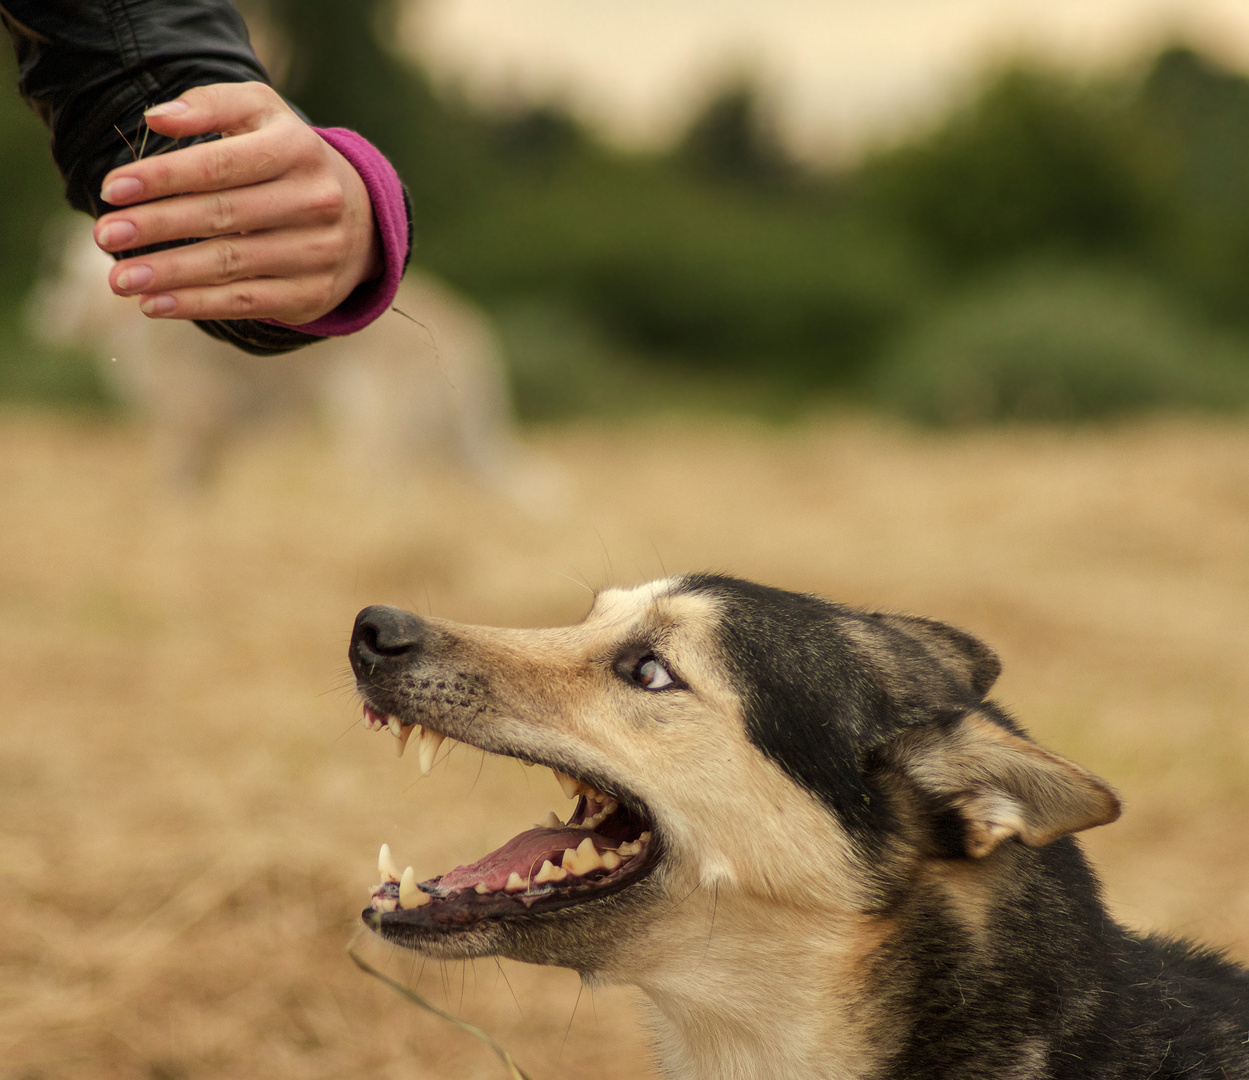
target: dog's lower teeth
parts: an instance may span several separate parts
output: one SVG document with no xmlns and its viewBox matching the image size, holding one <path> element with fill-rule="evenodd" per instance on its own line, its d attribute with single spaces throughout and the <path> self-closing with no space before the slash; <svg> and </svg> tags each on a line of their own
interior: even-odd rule
<svg viewBox="0 0 1249 1080">
<path fill-rule="evenodd" d="M 414 869 L 410 866 L 405 868 L 400 880 L 399 897 L 399 905 L 406 909 L 410 909 L 422 906 L 429 903 L 431 898 L 417 886 Z"/>
<path fill-rule="evenodd" d="M 519 892 L 524 891 L 527 887 L 526 882 L 521 878 L 517 872 L 512 872 L 509 876 L 504 888 L 508 892 Z"/>
<path fill-rule="evenodd" d="M 640 853 L 642 844 L 638 841 L 630 841 L 619 845 L 616 851 L 623 859 Z"/>
<path fill-rule="evenodd" d="M 561 864 L 562 868 L 575 875 L 582 876 L 602 867 L 603 862 L 591 838 L 587 836 L 576 849 L 569 848 L 564 851 Z"/>
<path fill-rule="evenodd" d="M 378 870 L 383 882 L 395 882 L 400 881 L 400 875 L 388 844 L 383 843 L 380 848 L 378 860 Z"/>
<path fill-rule="evenodd" d="M 534 884 L 543 884 L 562 881 L 568 876 L 568 871 L 560 867 L 555 867 L 550 860 L 545 860 L 534 878 Z"/>
</svg>

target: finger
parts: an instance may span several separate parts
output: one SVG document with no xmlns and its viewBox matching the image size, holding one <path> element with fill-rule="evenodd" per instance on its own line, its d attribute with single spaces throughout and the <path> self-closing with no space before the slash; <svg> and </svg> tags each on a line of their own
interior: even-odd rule
<svg viewBox="0 0 1249 1080">
<path fill-rule="evenodd" d="M 160 134 L 176 138 L 219 132 L 228 135 L 257 130 L 277 114 L 290 111 L 283 99 L 268 85 L 258 82 L 223 83 L 191 88 L 172 101 L 155 105 L 145 111 L 144 118 L 149 127 Z"/>
<path fill-rule="evenodd" d="M 102 217 L 95 227 L 96 242 L 104 251 L 119 252 L 185 238 L 210 237 L 291 227 L 304 227 L 337 222 L 344 213 L 345 196 L 340 187 L 331 181 L 294 182 L 283 179 L 225 191 L 181 196 L 130 208 Z"/>
<path fill-rule="evenodd" d="M 321 274 L 332 275 L 344 245 L 337 230 L 305 230 L 297 236 L 260 233 L 244 236 L 228 236 L 172 249 L 120 263 L 111 270 L 109 281 L 114 291 L 122 295 L 151 294 L 238 282 L 249 278 L 280 277 L 295 279 Z"/>
<path fill-rule="evenodd" d="M 264 130 L 199 144 L 129 164 L 108 174 L 101 190 L 102 200 L 115 206 L 123 206 L 190 192 L 218 191 L 273 179 L 291 168 L 307 151 L 305 131 L 314 138 L 319 137 L 297 121 L 291 124 L 280 122 L 267 126 Z"/>
<path fill-rule="evenodd" d="M 312 279 L 296 280 L 276 278 L 254 278 L 227 284 L 180 290 L 141 297 L 140 308 L 149 317 L 205 320 L 210 319 L 236 320 L 241 319 L 272 318 L 293 325 L 301 325 L 326 313 L 332 306 L 323 303 L 322 297 L 328 290 Z"/>
</svg>

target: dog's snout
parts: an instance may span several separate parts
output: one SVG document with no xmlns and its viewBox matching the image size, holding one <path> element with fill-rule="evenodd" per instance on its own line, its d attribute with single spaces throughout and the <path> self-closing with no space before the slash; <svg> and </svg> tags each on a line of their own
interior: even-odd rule
<svg viewBox="0 0 1249 1080">
<path fill-rule="evenodd" d="M 410 660 L 416 657 L 429 637 L 431 628 L 423 619 L 407 611 L 387 606 L 370 606 L 360 611 L 354 626 L 350 650 L 350 658 L 353 666 L 366 665 L 373 667 L 400 659 Z"/>
</svg>

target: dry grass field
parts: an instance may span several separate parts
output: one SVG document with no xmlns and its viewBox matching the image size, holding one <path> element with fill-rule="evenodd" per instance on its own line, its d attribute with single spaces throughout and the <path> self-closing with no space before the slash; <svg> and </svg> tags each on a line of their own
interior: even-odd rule
<svg viewBox="0 0 1249 1080">
<path fill-rule="evenodd" d="M 375 878 L 376 847 L 384 840 L 423 877 L 468 860 L 566 803 L 550 775 L 458 748 L 423 781 L 412 755 L 396 760 L 390 736 L 363 731 L 344 656 L 354 614 L 364 603 L 390 602 L 466 621 L 532 625 L 576 620 L 588 605 L 585 584 L 630 583 L 680 569 L 721 569 L 858 603 L 920 612 L 961 624 L 994 644 L 1006 665 L 997 693 L 1039 738 L 1118 784 L 1128 808 L 1121 822 L 1087 835 L 1117 913 L 1127 922 L 1205 938 L 1249 962 L 1249 425 L 1176 419 L 1103 429 L 924 434 L 837 415 L 785 429 L 709 420 L 561 427 L 531 437 L 570 473 L 574 495 L 566 518 L 535 522 L 439 474 L 372 491 L 343 473 L 310 435 L 269 433 L 233 450 L 218 481 L 201 496 L 173 497 L 152 482 L 141 434 L 114 422 L 13 411 L 0 414 L 0 1067 L 5 1080 L 236 1078 L 503 1078 L 506 1072 L 482 1045 L 356 970 L 344 952 Z M 512 964 L 424 965 L 362 938 L 363 954 L 435 1003 L 488 1029 L 536 1079 L 646 1077 L 646 1040 L 627 990 L 579 992 L 575 975 Z"/>
</svg>

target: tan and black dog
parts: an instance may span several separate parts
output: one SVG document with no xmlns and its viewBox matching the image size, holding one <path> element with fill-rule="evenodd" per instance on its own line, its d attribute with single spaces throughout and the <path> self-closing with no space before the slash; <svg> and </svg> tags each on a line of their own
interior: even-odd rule
<svg viewBox="0 0 1249 1080">
<path fill-rule="evenodd" d="M 827 1078 L 831 1080 L 1249 1080 L 1249 974 L 1199 946 L 1129 933 L 1108 916 L 1095 878 L 1070 834 L 1117 818 L 1118 798 L 1101 779 L 1031 741 L 1001 708 L 984 698 L 1001 667 L 993 652 L 970 635 L 934 620 L 870 612 L 725 577 L 698 574 L 600 594 L 580 625 L 539 631 L 469 627 L 373 606 L 357 618 L 349 653 L 370 728 L 389 727 L 403 745 L 416 734 L 424 772 L 444 738 L 553 768 L 578 801 L 572 818 L 525 831 L 491 854 L 424 882 L 397 872 L 383 849 L 382 877 L 363 920 L 386 939 L 440 959 L 495 955 L 574 968 L 588 981 L 633 984 L 650 1000 L 660 1069 L 671 1078 Z"/>
</svg>

